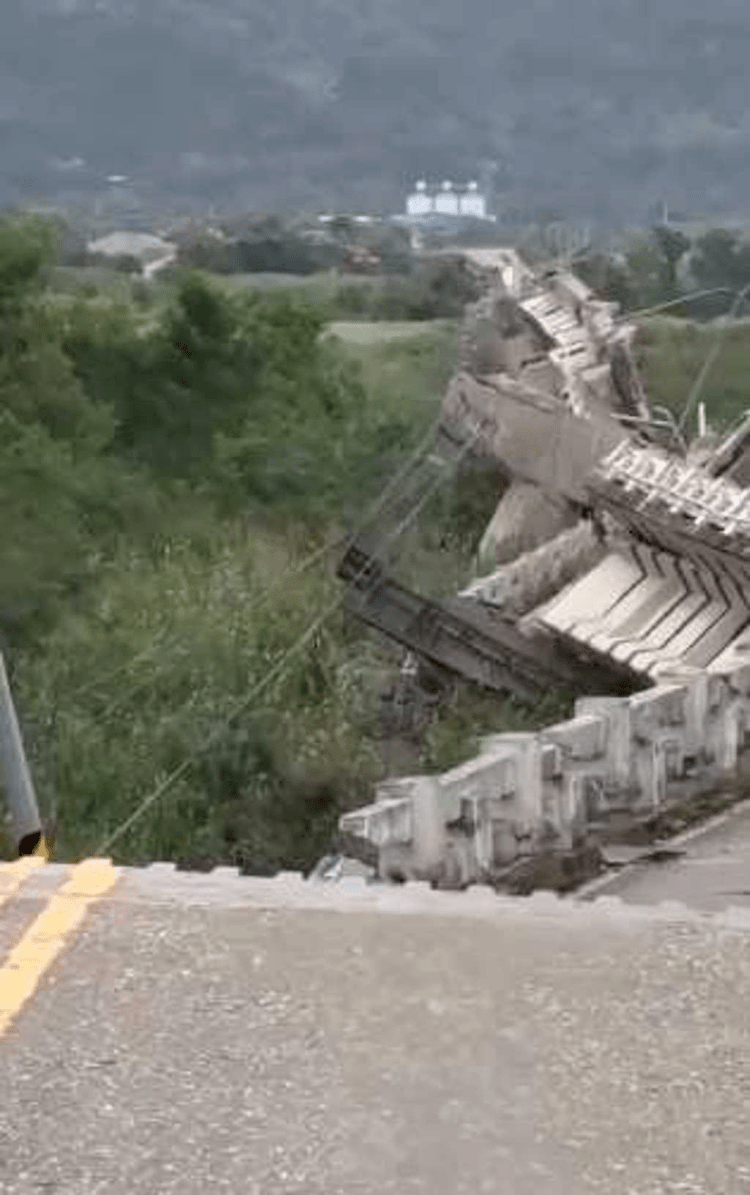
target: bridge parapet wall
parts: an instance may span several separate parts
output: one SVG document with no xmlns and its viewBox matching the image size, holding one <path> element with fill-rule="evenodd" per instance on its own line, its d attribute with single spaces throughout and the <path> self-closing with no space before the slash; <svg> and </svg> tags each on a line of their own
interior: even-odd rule
<svg viewBox="0 0 750 1195">
<path fill-rule="evenodd" d="M 516 860 L 543 850 L 571 850 L 618 818 L 638 820 L 655 815 L 686 796 L 713 789 L 735 775 L 744 754 L 750 752 L 750 664 L 722 676 L 694 670 L 674 673 L 661 684 L 626 698 L 588 697 L 577 700 L 574 718 L 533 733 L 490 735 L 475 758 L 441 775 L 413 777 L 381 784 L 374 804 L 341 817 L 341 830 L 378 848 L 380 874 L 384 879 L 433 881 L 453 888 L 493 879 Z"/>
</svg>

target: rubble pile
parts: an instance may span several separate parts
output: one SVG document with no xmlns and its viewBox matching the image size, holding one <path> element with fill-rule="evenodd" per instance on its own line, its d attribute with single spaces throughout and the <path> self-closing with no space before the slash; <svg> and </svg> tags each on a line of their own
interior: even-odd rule
<svg viewBox="0 0 750 1195">
<path fill-rule="evenodd" d="M 525 859 L 589 851 L 594 833 L 624 820 L 651 817 L 668 805 L 736 774 L 750 750 L 750 474 L 750 419 L 722 442 L 686 447 L 674 423 L 651 408 L 631 353 L 635 329 L 565 269 L 533 271 L 511 250 L 468 251 L 467 257 L 486 279 L 486 292 L 464 322 L 457 370 L 441 404 L 444 442 L 471 445 L 494 457 L 509 482 L 482 541 L 479 560 L 488 574 L 472 582 L 452 602 L 430 603 L 396 585 L 381 562 L 372 560 L 361 585 L 367 547 L 352 544 L 339 574 L 350 583 L 349 608 L 433 665 L 501 692 L 524 693 L 566 686 L 579 694 L 573 720 L 536 733 L 493 735 L 477 758 L 442 776 L 405 778 L 380 785 L 374 804 L 342 817 L 342 833 L 377 850 L 381 878 L 427 880 L 450 887 L 497 881 Z"/>
</svg>

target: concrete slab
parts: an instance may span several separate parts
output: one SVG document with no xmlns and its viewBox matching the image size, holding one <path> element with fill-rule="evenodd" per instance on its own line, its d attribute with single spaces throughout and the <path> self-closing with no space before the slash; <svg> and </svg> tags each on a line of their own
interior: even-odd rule
<svg viewBox="0 0 750 1195">
<path fill-rule="evenodd" d="M 667 599 L 664 605 L 654 616 L 651 625 L 640 642 L 618 644 L 613 653 L 618 660 L 630 663 L 645 670 L 650 669 L 675 654 L 670 647 L 675 637 L 696 615 L 710 604 L 711 598 L 702 581 L 700 571 L 686 561 L 675 561 L 674 567 L 683 578 L 684 595 L 677 600 Z"/>
<path fill-rule="evenodd" d="M 664 626 L 659 628 L 662 641 L 658 647 L 646 648 L 630 657 L 633 666 L 648 670 L 659 664 L 664 656 L 677 659 L 687 658 L 687 654 L 701 636 L 707 633 L 728 612 L 729 606 L 710 569 L 706 568 L 695 568 L 692 575 L 699 592 L 708 598 L 694 610 L 692 602 L 686 608 L 682 604 L 675 608 L 673 621 L 677 622 L 682 615 L 682 623 L 668 638 L 664 637 Z"/>
<path fill-rule="evenodd" d="M 682 624 L 709 600 L 705 592 L 699 585 L 693 571 L 668 553 L 657 553 L 656 557 L 664 578 L 664 585 L 643 608 L 639 613 L 642 620 L 639 628 L 628 626 L 620 627 L 622 639 L 613 646 L 612 651 L 616 659 L 624 661 L 632 657 L 636 649 L 647 647 L 662 647 Z"/>
<path fill-rule="evenodd" d="M 638 562 L 629 554 L 617 552 L 609 555 L 581 580 L 574 582 L 552 601 L 541 608 L 536 614 L 540 621 L 552 629 L 557 629 L 564 633 L 574 634 L 577 626 L 582 620 L 602 617 L 618 600 L 643 580 L 643 571 Z"/>
<path fill-rule="evenodd" d="M 710 629 L 685 656 L 686 661 L 691 667 L 705 668 L 736 639 L 739 634 L 747 627 L 750 620 L 750 614 L 745 606 L 731 610 Z"/>
<path fill-rule="evenodd" d="M 650 553 L 648 586 L 641 595 L 641 601 L 634 603 L 632 612 L 626 612 L 626 616 L 617 625 L 617 641 L 642 637 L 650 628 L 661 610 L 670 608 L 684 593 L 684 584 L 680 575 L 675 568 L 673 559 L 652 549 Z"/>
<path fill-rule="evenodd" d="M 646 571 L 643 580 L 619 601 L 606 616 L 594 624 L 587 624 L 587 641 L 597 650 L 609 652 L 615 643 L 631 634 L 637 634 L 637 629 L 648 620 L 650 610 L 657 604 L 662 603 L 674 594 L 674 582 L 672 578 L 666 579 L 657 571 L 654 561 L 654 554 L 643 547 L 639 554 Z"/>
<path fill-rule="evenodd" d="M 719 675 L 725 675 L 746 664 L 750 658 L 750 628 L 740 632 L 724 650 L 709 663 L 707 670 L 712 673 Z"/>
</svg>

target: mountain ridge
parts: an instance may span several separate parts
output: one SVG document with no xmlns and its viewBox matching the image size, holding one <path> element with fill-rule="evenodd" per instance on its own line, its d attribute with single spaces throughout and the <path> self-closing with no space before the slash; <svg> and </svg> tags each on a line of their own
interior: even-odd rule
<svg viewBox="0 0 750 1195">
<path fill-rule="evenodd" d="M 750 180 L 750 106 L 744 79 L 750 41 L 750 13 L 735 0 L 716 0 L 709 13 L 694 0 L 663 4 L 657 14 L 644 0 L 623 0 L 617 5 L 596 0 L 532 0 L 528 4 L 467 0 L 462 10 L 442 0 L 428 6 L 412 1 L 279 0 L 273 7 L 247 0 L 6 0 L 0 60 L 0 203 L 22 202 L 30 196 L 81 198 L 98 190 L 109 173 L 129 174 L 145 204 L 173 203 L 187 197 L 225 207 L 400 210 L 405 189 L 418 174 L 466 179 L 482 172 L 494 178 L 496 208 L 548 209 L 589 219 L 628 220 L 659 200 L 705 212 L 737 210 Z"/>
</svg>

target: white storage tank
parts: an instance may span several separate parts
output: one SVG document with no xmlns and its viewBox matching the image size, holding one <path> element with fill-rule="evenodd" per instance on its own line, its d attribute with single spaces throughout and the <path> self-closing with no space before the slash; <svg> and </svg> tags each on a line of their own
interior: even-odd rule
<svg viewBox="0 0 750 1195">
<path fill-rule="evenodd" d="M 468 185 L 467 191 L 460 197 L 460 214 L 464 216 L 481 219 L 486 219 L 486 201 L 484 196 L 479 191 L 477 181 L 471 181 Z"/>
<path fill-rule="evenodd" d="M 459 215 L 459 196 L 454 192 L 452 183 L 449 180 L 442 183 L 441 189 L 436 197 L 434 209 L 436 213 L 448 215 Z"/>
<path fill-rule="evenodd" d="M 406 205 L 407 215 L 414 216 L 421 216 L 429 214 L 434 211 L 434 203 L 433 199 L 427 192 L 427 183 L 423 180 L 416 182 L 415 191 L 408 196 Z"/>
</svg>

